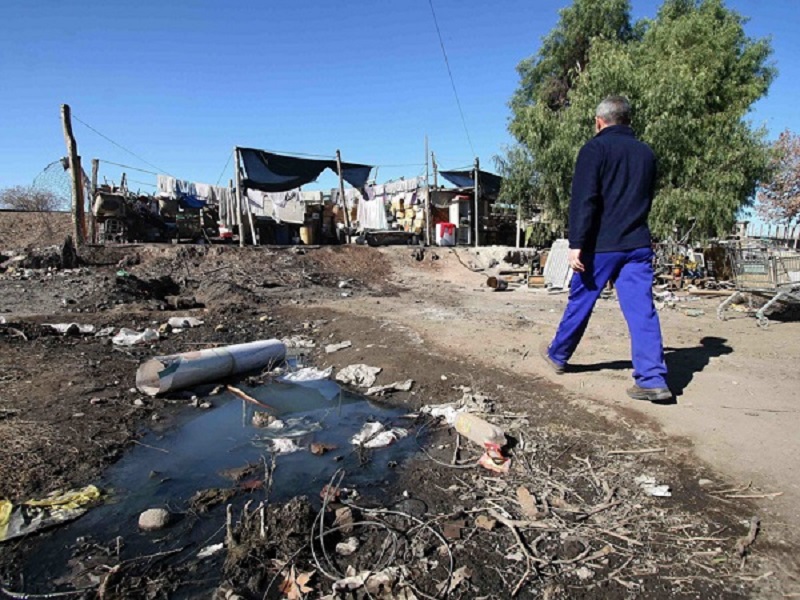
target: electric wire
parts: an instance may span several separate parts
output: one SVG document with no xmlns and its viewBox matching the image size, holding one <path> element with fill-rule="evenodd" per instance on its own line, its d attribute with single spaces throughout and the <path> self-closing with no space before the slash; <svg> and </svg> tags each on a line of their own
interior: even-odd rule
<svg viewBox="0 0 800 600">
<path fill-rule="evenodd" d="M 233 156 L 233 152 L 231 152 L 228 156 L 227 162 L 225 164 L 217 180 L 216 185 L 219 186 L 219 184 L 224 174 L 230 163 Z"/>
<path fill-rule="evenodd" d="M 157 187 L 157 185 L 150 182 L 145 182 L 131 179 L 127 179 L 129 183 L 135 183 L 151 187 Z"/>
<path fill-rule="evenodd" d="M 159 173 L 123 164 L 103 159 L 98 159 L 100 162 L 113 165 L 132 170 L 148 174 L 154 175 L 158 175 Z"/>
<path fill-rule="evenodd" d="M 444 59 L 458 108 L 467 139 L 474 157 L 476 154 L 467 125 L 462 107 L 456 87 L 447 55 L 436 15 L 433 4 L 433 0 L 429 0 L 429 3 Z"/>
<path fill-rule="evenodd" d="M 123 146 L 102 133 L 72 113 L 72 117 L 77 121 L 101 137 L 108 141 L 122 150 L 138 159 L 149 166 L 161 172 L 174 177 L 167 171 L 151 163 L 132 151 Z"/>
</svg>

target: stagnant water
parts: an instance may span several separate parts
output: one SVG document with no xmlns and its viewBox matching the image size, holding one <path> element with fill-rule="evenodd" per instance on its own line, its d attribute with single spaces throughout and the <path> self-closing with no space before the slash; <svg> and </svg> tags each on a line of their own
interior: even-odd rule
<svg viewBox="0 0 800 600">
<path fill-rule="evenodd" d="M 301 494 L 318 503 L 321 489 L 340 467 L 348 473 L 343 484 L 370 495 L 379 495 L 391 476 L 392 466 L 405 460 L 417 447 L 413 432 L 387 447 L 370 451 L 366 462 L 349 440 L 367 421 L 379 421 L 389 426 L 409 427 L 401 409 L 390 408 L 344 390 L 328 380 L 316 389 L 294 384 L 273 383 L 256 388 L 241 387 L 246 392 L 274 409 L 268 412 L 279 417 L 288 427 L 278 432 L 253 426 L 253 415 L 265 410 L 227 394 L 213 397 L 214 408 L 206 411 L 196 409 L 170 431 L 147 434 L 96 483 L 109 493 L 105 501 L 74 522 L 29 538 L 25 543 L 31 545 L 24 571 L 25 592 L 40 593 L 63 589 L 63 583 L 87 584 L 70 578 L 79 569 L 69 563 L 79 542 L 90 541 L 101 546 L 114 546 L 116 537 L 121 538 L 120 559 L 150 554 L 171 548 L 188 545 L 187 553 L 194 555 L 202 546 L 224 540 L 225 506 L 221 505 L 202 515 L 187 511 L 190 498 L 199 490 L 235 487 L 234 483 L 221 472 L 270 459 L 270 437 L 294 432 L 294 440 L 306 450 L 278 455 L 270 501 L 279 502 Z M 164 531 L 145 533 L 138 530 L 138 516 L 143 510 L 162 506 L 184 516 Z M 257 502 L 264 498 L 264 490 L 238 494 L 231 502 L 238 510 L 249 498 Z M 322 456 L 313 455 L 306 449 L 311 441 L 337 446 Z M 253 477 L 263 478 L 263 467 Z"/>
</svg>

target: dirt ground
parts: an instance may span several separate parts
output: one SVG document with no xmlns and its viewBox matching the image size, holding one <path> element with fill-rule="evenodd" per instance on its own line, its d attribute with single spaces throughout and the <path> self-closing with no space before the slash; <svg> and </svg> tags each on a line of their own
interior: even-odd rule
<svg viewBox="0 0 800 600">
<path fill-rule="evenodd" d="M 800 498 L 800 438 L 797 434 L 798 320 L 776 320 L 764 331 L 744 312 L 732 311 L 729 321 L 716 320 L 717 297 L 681 302 L 661 312 L 671 382 L 678 403 L 664 406 L 631 401 L 623 394 L 631 376 L 625 324 L 613 299 L 601 301 L 570 371 L 560 376 L 549 373 L 537 355 L 538 344 L 552 335 L 567 298 L 522 286 L 494 294 L 485 285 L 486 272 L 473 272 L 463 266 L 486 259 L 463 250 L 427 249 L 419 261 L 404 247 L 251 248 L 180 246 L 132 246 L 82 249 L 83 266 L 68 271 L 54 267 L 56 251 L 26 252 L 24 259 L 13 259 L 26 244 L 9 238 L 0 250 L 6 264 L 0 276 L 0 339 L 0 497 L 16 501 L 91 483 L 149 428 L 169 428 L 173 419 L 193 410 L 185 398 L 144 398 L 135 388 L 135 367 L 147 357 L 215 345 L 301 335 L 317 342 L 310 358 L 316 366 L 340 368 L 358 361 L 381 367 L 380 385 L 412 377 L 414 388 L 385 398 L 410 410 L 447 402 L 471 402 L 510 436 L 512 465 L 507 476 L 462 462 L 480 454 L 450 429 L 421 419 L 415 423 L 423 451 L 408 463 L 386 466 L 392 476 L 379 496 L 363 498 L 351 508 L 373 527 L 387 527 L 388 509 L 420 519 L 425 526 L 391 526 L 405 535 L 393 562 L 395 587 L 378 597 L 415 597 L 680 598 L 792 597 L 800 592 L 798 505 Z M 260 544 L 245 510 L 227 544 L 226 560 L 211 573 L 218 597 L 287 597 L 276 590 L 289 571 L 312 572 L 310 598 L 332 592 L 318 562 L 299 541 L 312 532 L 318 498 L 311 509 L 299 501 L 261 516 L 285 544 Z M 181 582 L 200 579 L 192 560 L 142 564 L 108 555 L 88 597 L 180 597 Z M 117 348 L 106 338 L 56 334 L 43 324 L 68 322 L 139 329 L 161 324 L 174 314 L 200 316 L 206 324 L 143 347 Z M 19 573 L 32 548 L 25 540 L 0 546 L 1 591 L 45 593 L 79 587 L 76 582 L 22 581 Z M 671 498 L 651 497 L 635 480 L 646 474 L 671 487 Z M 760 521 L 759 537 L 739 555 L 737 548 L 756 516 Z M 328 355 L 321 346 L 347 340 L 352 346 Z M 376 540 L 357 528 L 365 551 Z M 351 563 L 369 571 L 369 561 L 355 554 Z M 701 316 L 688 316 L 686 308 L 703 310 Z M 344 576 L 343 564 L 328 569 Z"/>
</svg>

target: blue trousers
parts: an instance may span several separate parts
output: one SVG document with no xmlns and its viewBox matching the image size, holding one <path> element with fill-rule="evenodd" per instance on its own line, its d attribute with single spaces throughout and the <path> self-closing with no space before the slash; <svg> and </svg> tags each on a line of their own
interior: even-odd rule
<svg viewBox="0 0 800 600">
<path fill-rule="evenodd" d="M 550 357 L 559 364 L 566 364 L 575 351 L 585 331 L 597 300 L 609 281 L 614 282 L 620 305 L 630 333 L 634 380 L 641 388 L 666 388 L 666 369 L 659 318 L 653 302 L 652 293 L 653 274 L 652 265 L 653 252 L 649 247 L 635 250 L 582 255 L 581 259 L 585 267 L 584 273 L 575 273 L 571 281 L 568 303 L 554 338 L 549 347 Z"/>
</svg>

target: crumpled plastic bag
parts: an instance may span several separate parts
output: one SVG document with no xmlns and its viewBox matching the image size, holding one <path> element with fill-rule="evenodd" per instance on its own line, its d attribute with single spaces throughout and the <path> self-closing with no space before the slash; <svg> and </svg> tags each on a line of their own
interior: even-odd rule
<svg viewBox="0 0 800 600">
<path fill-rule="evenodd" d="M 87 512 L 91 505 L 97 502 L 101 497 L 102 493 L 100 489 L 93 485 L 89 485 L 84 488 L 61 493 L 55 492 L 42 499 L 29 500 L 15 507 L 9 500 L 0 499 L 0 543 L 9 540 L 26 535 L 73 520 Z"/>
<path fill-rule="evenodd" d="M 151 328 L 146 328 L 143 332 L 139 332 L 126 328 L 121 328 L 119 332 L 112 338 L 112 343 L 116 345 L 128 346 L 140 344 L 144 344 L 156 341 L 160 339 L 159 333 Z"/>
<path fill-rule="evenodd" d="M 383 369 L 379 367 L 372 367 L 365 364 L 355 364 L 342 368 L 336 375 L 336 380 L 345 384 L 351 384 L 358 387 L 364 387 L 368 388 L 374 385 L 377 376 Z"/>
<path fill-rule="evenodd" d="M 400 428 L 387 429 L 381 422 L 369 422 L 364 424 L 360 432 L 351 438 L 351 444 L 368 448 L 380 448 L 385 447 L 397 440 L 405 437 L 409 434 L 407 430 Z"/>
</svg>

